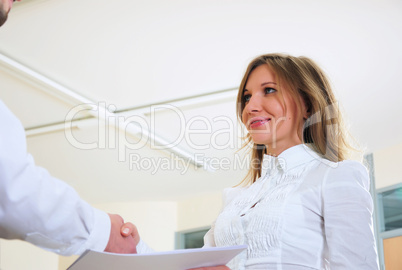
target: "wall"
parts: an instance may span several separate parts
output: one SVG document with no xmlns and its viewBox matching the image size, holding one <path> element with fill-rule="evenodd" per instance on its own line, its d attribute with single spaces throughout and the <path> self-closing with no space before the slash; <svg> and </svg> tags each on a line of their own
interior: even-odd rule
<svg viewBox="0 0 402 270">
<path fill-rule="evenodd" d="M 221 191 L 216 193 L 211 193 L 193 197 L 178 202 L 178 231 L 192 229 L 209 226 L 216 218 L 220 211 L 222 207 L 222 195 Z"/>
<path fill-rule="evenodd" d="M 400 156 L 402 152 L 402 143 L 397 145 L 393 146 L 373 153 L 374 161 L 375 173 L 376 187 L 377 189 L 393 185 L 402 182 L 402 160 Z"/>
<path fill-rule="evenodd" d="M 57 269 L 58 265 L 58 256 L 52 253 L 45 251 L 30 244 L 22 241 L 16 240 L 0 240 L 0 269 L 5 270 L 20 270 L 24 269 L 35 270 L 53 270 Z"/>
</svg>

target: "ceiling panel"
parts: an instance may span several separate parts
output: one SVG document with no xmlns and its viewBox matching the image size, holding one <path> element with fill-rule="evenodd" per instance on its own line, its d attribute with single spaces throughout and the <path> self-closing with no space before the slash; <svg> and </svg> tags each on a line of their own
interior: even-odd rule
<svg viewBox="0 0 402 270">
<path fill-rule="evenodd" d="M 50 125 L 64 122 L 66 116 L 73 106 L 72 104 L 51 95 L 26 81 L 0 69 L 0 79 L 1 85 L 0 98 L 13 112 L 21 121 L 24 127 L 28 129 L 34 127 Z M 75 116 L 80 118 L 90 116 L 84 112 Z"/>
</svg>

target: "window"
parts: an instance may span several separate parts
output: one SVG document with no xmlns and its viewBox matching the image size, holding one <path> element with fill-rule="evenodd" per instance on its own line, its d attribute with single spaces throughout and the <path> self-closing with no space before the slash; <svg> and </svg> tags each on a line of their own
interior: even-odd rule
<svg viewBox="0 0 402 270">
<path fill-rule="evenodd" d="M 204 228 L 200 228 L 189 230 L 184 231 L 176 232 L 176 249 L 184 249 L 195 248 L 199 248 L 203 247 L 204 243 L 203 239 L 204 235 L 208 232 L 209 228 L 210 227 L 202 227 Z"/>
<path fill-rule="evenodd" d="M 391 230 L 402 229 L 402 184 L 398 184 L 387 188 L 378 190 L 377 196 L 379 209 L 379 226 L 380 232 L 391 231 Z"/>
</svg>

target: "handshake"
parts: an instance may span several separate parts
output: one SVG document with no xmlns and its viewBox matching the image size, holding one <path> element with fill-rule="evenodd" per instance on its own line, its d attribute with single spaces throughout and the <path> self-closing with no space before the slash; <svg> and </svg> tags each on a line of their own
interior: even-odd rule
<svg viewBox="0 0 402 270">
<path fill-rule="evenodd" d="M 120 215 L 114 214 L 108 214 L 110 218 L 111 222 L 111 231 L 108 244 L 105 249 L 106 252 L 121 253 L 137 253 L 136 248 L 140 240 L 140 237 L 137 229 L 135 225 L 130 222 L 125 223 L 123 219 Z M 215 267 L 210 267 L 194 268 L 190 270 L 231 270 L 225 266 L 217 266 Z"/>
<path fill-rule="evenodd" d="M 114 214 L 108 214 L 111 221 L 111 230 L 109 240 L 107 245 L 104 251 L 114 253 L 137 253 L 136 248 L 139 242 L 140 238 L 139 234 L 135 225 L 129 222 L 125 223 L 123 219 L 120 215 Z"/>
</svg>

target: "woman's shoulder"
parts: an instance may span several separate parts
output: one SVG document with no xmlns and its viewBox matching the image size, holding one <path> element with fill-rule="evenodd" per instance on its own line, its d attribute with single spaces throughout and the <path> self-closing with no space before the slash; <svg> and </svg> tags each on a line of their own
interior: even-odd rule
<svg viewBox="0 0 402 270">
<path fill-rule="evenodd" d="M 330 166 L 328 166 L 327 172 L 325 177 L 325 181 L 327 185 L 358 185 L 368 190 L 369 188 L 369 182 L 370 182 L 367 168 L 359 161 L 351 160 L 346 160 L 338 162 L 331 162 Z"/>
<path fill-rule="evenodd" d="M 344 161 L 336 162 L 331 162 L 329 170 L 329 173 L 334 174 L 367 174 L 367 167 L 360 162 L 355 160 L 342 160 Z"/>
</svg>

